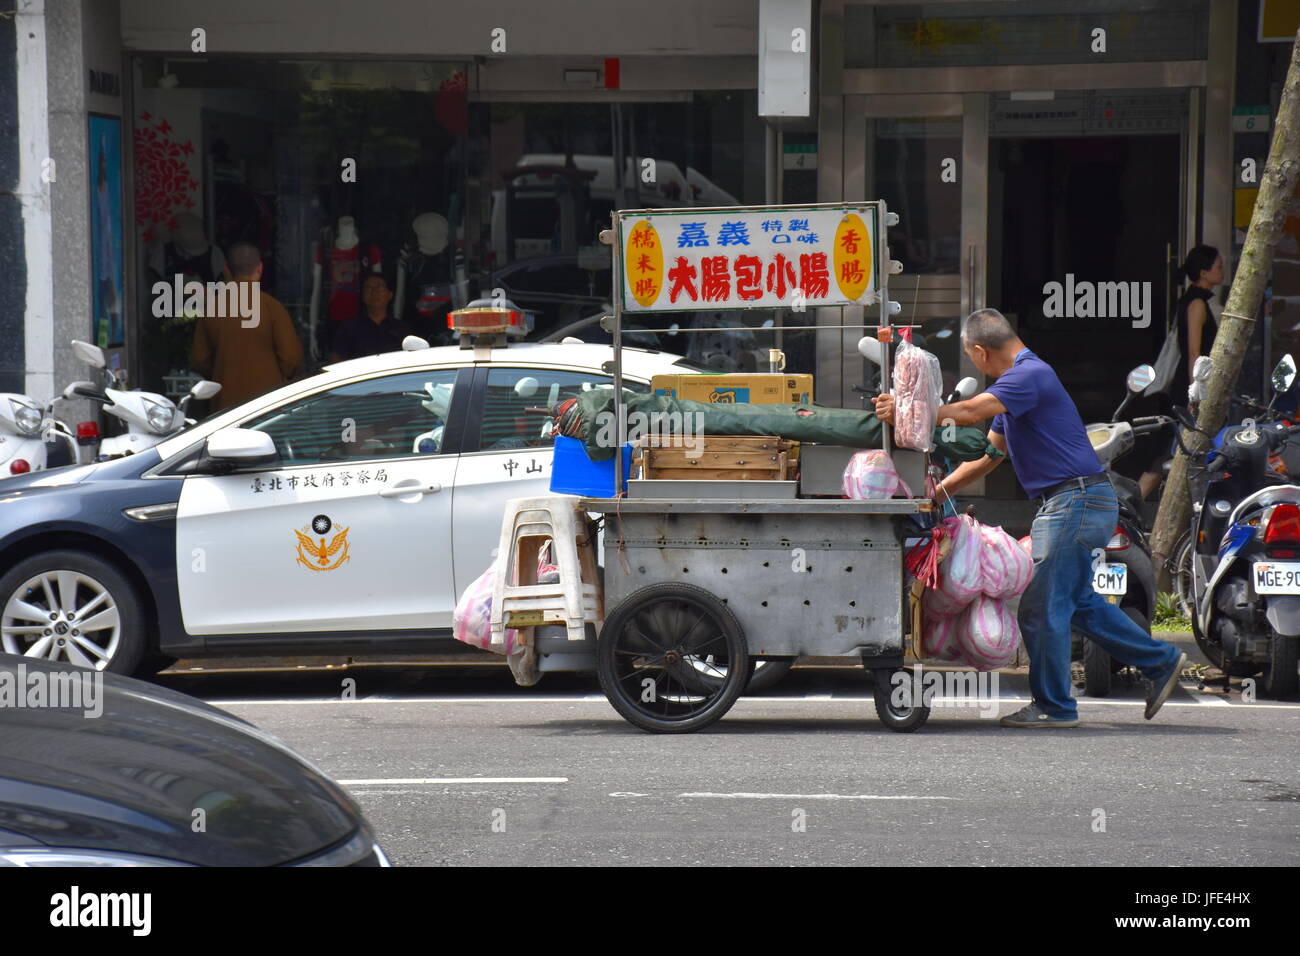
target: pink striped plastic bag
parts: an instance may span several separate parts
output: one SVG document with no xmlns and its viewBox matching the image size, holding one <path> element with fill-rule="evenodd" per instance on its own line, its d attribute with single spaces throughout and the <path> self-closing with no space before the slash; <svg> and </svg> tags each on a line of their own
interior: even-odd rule
<svg viewBox="0 0 1300 956">
<path fill-rule="evenodd" d="M 921 601 L 927 620 L 931 617 L 952 617 L 960 614 L 968 605 L 970 601 L 962 602 L 956 601 L 937 587 L 928 587 L 923 593 Z"/>
<path fill-rule="evenodd" d="M 979 529 L 984 545 L 982 554 L 983 574 L 982 592 L 989 597 L 1010 598 L 1020 595 L 1029 584 L 1033 571 L 1032 559 L 1015 539 L 1008 534 L 1000 527 L 980 525 Z"/>
<path fill-rule="evenodd" d="M 981 672 L 1006 666 L 1014 660 L 1021 640 L 1018 624 L 1006 601 L 979 595 L 959 618 L 957 630 L 957 642 L 965 662 Z"/>
<path fill-rule="evenodd" d="M 475 647 L 508 656 L 515 652 L 519 632 L 515 629 L 505 629 L 503 644 L 491 644 L 490 617 L 496 570 L 494 564 L 472 582 L 460 596 L 453 613 L 453 636 L 458 640 Z"/>
<path fill-rule="evenodd" d="M 922 633 L 922 649 L 925 657 L 946 661 L 960 660 L 961 650 L 956 638 L 960 626 L 958 617 L 926 613 L 923 618 Z"/>
<path fill-rule="evenodd" d="M 860 451 L 851 456 L 842 477 L 842 489 L 845 496 L 854 500 L 887 499 L 900 492 L 909 498 L 914 497 L 908 485 L 898 474 L 890 456 L 881 449 Z"/>
</svg>

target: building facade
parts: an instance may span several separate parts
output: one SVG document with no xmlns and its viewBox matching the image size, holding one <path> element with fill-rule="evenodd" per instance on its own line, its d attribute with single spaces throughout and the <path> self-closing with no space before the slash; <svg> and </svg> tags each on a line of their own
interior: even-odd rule
<svg viewBox="0 0 1300 956">
<path fill-rule="evenodd" d="M 1055 364 L 1087 419 L 1111 413 L 1128 367 L 1155 359 L 1177 291 L 1176 264 L 1199 241 L 1221 249 L 1228 271 L 1243 240 L 1259 169 L 1263 168 L 1300 3 L 1263 0 L 1062 0 L 912 3 L 791 0 L 785 14 L 806 25 L 806 70 L 809 115 L 760 118 L 760 43 L 775 51 L 787 38 L 762 29 L 758 0 L 444 3 L 419 0 L 228 0 L 9 0 L 0 36 L 14 63 L 0 74 L 0 280 L 0 388 L 46 397 L 85 373 L 67 350 L 72 337 L 96 340 L 143 386 L 173 392 L 185 386 L 192 317 L 159 313 L 158 282 L 218 276 L 230 243 L 250 240 L 263 251 L 265 288 L 283 302 L 322 360 L 332 322 L 356 312 L 358 278 L 378 270 L 394 285 L 401 314 L 436 340 L 448 307 L 498 288 L 537 314 L 538 334 L 578 329 L 609 300 L 610 256 L 595 240 L 611 209 L 885 199 L 902 220 L 889 241 L 903 267 L 890 292 L 954 377 L 969 373 L 957 342 L 961 316 L 984 304 L 1006 311 L 1030 345 Z M 800 331 L 784 327 L 872 322 L 860 309 L 682 316 L 682 324 L 745 323 L 751 331 L 657 337 L 661 345 L 720 369 L 753 367 L 773 344 L 784 348 L 794 370 L 816 372 L 818 402 L 854 406 L 865 373 L 852 330 Z M 1300 222 L 1292 220 L 1248 377 L 1287 344 L 1300 315 Z M 1115 314 L 1058 314 L 1043 291 L 1051 284 L 1122 283 L 1132 294 Z M 1014 495 L 1014 478 L 995 472 L 988 493 Z"/>
</svg>

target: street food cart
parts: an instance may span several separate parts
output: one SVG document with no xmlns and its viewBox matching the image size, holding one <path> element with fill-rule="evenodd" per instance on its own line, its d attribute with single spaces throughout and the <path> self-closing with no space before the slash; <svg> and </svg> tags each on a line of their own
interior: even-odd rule
<svg viewBox="0 0 1300 956">
<path fill-rule="evenodd" d="M 929 533 L 929 499 L 802 497 L 787 487 L 780 496 L 754 497 L 751 488 L 794 482 L 636 481 L 633 495 L 617 465 L 613 496 L 583 497 L 576 509 L 603 518 L 603 617 L 595 642 L 596 670 L 610 703 L 630 723 L 651 732 L 690 732 L 709 726 L 725 714 L 745 688 L 756 661 L 811 656 L 859 661 L 873 674 L 877 715 L 891 730 L 911 732 L 923 724 L 929 711 L 909 694 L 895 693 L 894 676 L 902 670 L 913 617 L 904 569 L 904 540 Z M 795 325 L 844 338 L 846 329 L 877 331 L 878 341 L 890 341 L 892 330 L 886 276 L 902 268 L 888 259 L 885 228 L 897 221 L 880 202 L 781 207 L 619 211 L 603 239 L 615 244 L 615 302 L 607 327 L 613 338 L 614 404 L 620 450 L 627 436 L 621 337 L 624 312 L 679 311 L 695 308 L 789 308 L 793 300 L 804 307 L 879 307 L 878 324 Z M 882 382 L 889 381 L 888 351 L 882 349 Z M 889 450 L 888 428 L 880 428 L 881 442 Z"/>
<path fill-rule="evenodd" d="M 902 667 L 911 618 L 903 564 L 903 543 L 911 524 L 906 518 L 928 511 L 929 501 L 814 499 L 753 500 L 620 498 L 583 500 L 581 507 L 605 517 L 604 618 L 596 646 L 597 674 L 613 708 L 634 725 L 657 733 L 701 730 L 724 715 L 744 690 L 756 660 L 811 656 L 858 660 L 873 673 L 877 715 L 892 730 L 918 729 L 929 713 L 919 702 L 896 707 L 891 679 Z"/>
</svg>

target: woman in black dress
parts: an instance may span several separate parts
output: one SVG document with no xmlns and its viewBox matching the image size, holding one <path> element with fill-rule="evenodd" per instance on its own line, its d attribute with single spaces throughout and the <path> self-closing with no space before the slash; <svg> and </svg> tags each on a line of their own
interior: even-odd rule
<svg viewBox="0 0 1300 956">
<path fill-rule="evenodd" d="M 1209 306 L 1214 290 L 1224 279 L 1223 260 L 1217 249 L 1207 245 L 1198 245 L 1190 250 L 1180 270 L 1189 283 L 1177 302 L 1176 323 L 1180 353 L 1180 359 L 1166 393 L 1170 405 L 1183 405 L 1187 403 L 1187 391 L 1192 379 L 1192 370 L 1197 357 L 1210 354 L 1217 331 L 1217 322 Z M 1139 478 L 1139 487 L 1144 498 L 1160 484 L 1160 468 L 1154 465 Z"/>
</svg>

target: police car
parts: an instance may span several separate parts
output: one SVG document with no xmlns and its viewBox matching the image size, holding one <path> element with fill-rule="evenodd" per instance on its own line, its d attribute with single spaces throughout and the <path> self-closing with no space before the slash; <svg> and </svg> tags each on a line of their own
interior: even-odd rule
<svg viewBox="0 0 1300 956">
<path fill-rule="evenodd" d="M 552 454 L 545 407 L 592 388 L 612 386 L 610 346 L 571 342 L 483 347 L 426 347 L 346 361 L 220 413 L 144 452 L 117 460 L 0 479 L 0 650 L 125 673 L 158 668 L 170 658 L 249 653 L 310 654 L 454 648 L 449 631 L 457 595 L 491 563 L 505 500 L 548 493 Z M 697 370 L 675 354 L 628 348 L 622 351 L 627 388 L 648 389 L 652 375 Z"/>
</svg>

